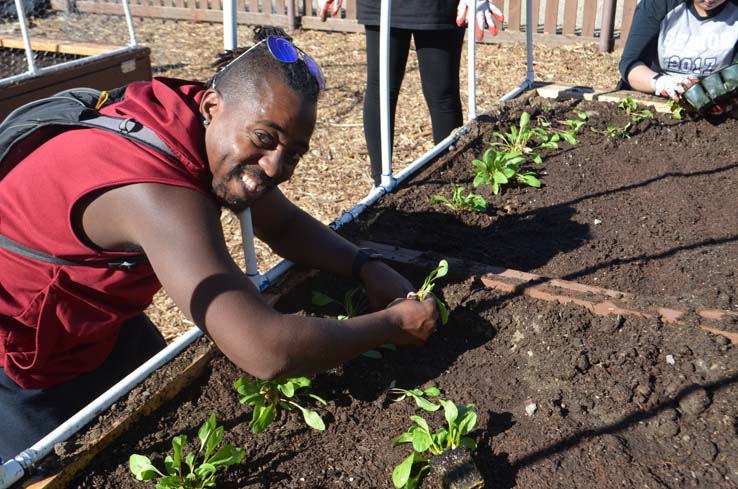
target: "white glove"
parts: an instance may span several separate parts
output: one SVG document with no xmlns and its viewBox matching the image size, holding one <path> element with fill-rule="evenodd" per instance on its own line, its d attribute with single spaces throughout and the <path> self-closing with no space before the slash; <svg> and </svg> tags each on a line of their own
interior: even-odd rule
<svg viewBox="0 0 738 489">
<path fill-rule="evenodd" d="M 457 13 L 456 22 L 458 26 L 462 26 L 466 24 L 469 3 L 475 4 L 475 36 L 477 40 L 481 40 L 484 34 L 486 28 L 492 36 L 496 35 L 498 31 L 495 20 L 501 24 L 504 20 L 504 16 L 501 10 L 493 5 L 491 0 L 460 0 L 457 7 Z"/>
<path fill-rule="evenodd" d="M 342 3 L 342 0 L 318 0 L 321 21 L 325 21 L 329 14 L 335 17 L 339 16 L 340 11 Z"/>
<path fill-rule="evenodd" d="M 654 94 L 660 96 L 668 97 L 676 101 L 678 101 L 681 95 L 689 88 L 698 81 L 694 76 L 681 74 L 665 74 L 652 80 L 652 86 Z"/>
</svg>

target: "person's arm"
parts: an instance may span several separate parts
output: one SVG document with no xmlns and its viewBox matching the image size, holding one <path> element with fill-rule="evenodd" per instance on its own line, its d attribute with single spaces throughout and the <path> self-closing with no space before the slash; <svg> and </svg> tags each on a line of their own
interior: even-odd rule
<svg viewBox="0 0 738 489">
<path fill-rule="evenodd" d="M 637 6 L 633 15 L 633 21 L 624 47 L 619 66 L 622 79 L 626 81 L 636 90 L 651 93 L 650 80 L 657 74 L 647 66 L 657 57 L 657 45 L 661 22 L 671 7 L 673 1 L 657 0 L 642 0 Z"/>
<path fill-rule="evenodd" d="M 290 202 L 276 187 L 259 200 L 252 208 L 255 235 L 264 241 L 279 255 L 303 266 L 318 269 L 338 275 L 350 278 L 353 263 L 358 251 L 357 246 L 347 240 Z M 403 297 L 416 289 L 406 279 L 382 261 L 367 261 L 358 273 L 367 291 L 372 309 L 382 308 L 394 299 Z"/>
<path fill-rule="evenodd" d="M 206 196 L 192 190 L 159 184 L 137 184 L 114 189 L 97 198 L 84 214 L 84 229 L 90 239 L 101 247 L 112 249 L 128 244 L 137 244 L 143 248 L 165 290 L 186 315 L 209 334 L 224 354 L 240 368 L 263 379 L 313 373 L 334 367 L 380 344 L 421 345 L 436 326 L 437 312 L 433 301 L 403 300 L 381 311 L 344 321 L 280 314 L 263 301 L 259 293 L 230 257 L 222 233 L 218 210 Z"/>
</svg>

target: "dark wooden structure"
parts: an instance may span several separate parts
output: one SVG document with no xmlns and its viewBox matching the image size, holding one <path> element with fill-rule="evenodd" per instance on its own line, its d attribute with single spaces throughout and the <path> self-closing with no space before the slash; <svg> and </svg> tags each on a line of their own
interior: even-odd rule
<svg viewBox="0 0 738 489">
<path fill-rule="evenodd" d="M 622 46 L 628 34 L 637 0 L 532 0 L 532 9 L 534 16 L 534 42 L 548 44 L 562 44 L 598 42 L 602 51 L 609 51 Z M 297 27 L 308 29 L 350 32 L 360 32 L 364 29 L 356 21 L 356 0 L 344 0 L 341 18 L 331 18 L 322 23 L 318 17 L 317 4 L 314 0 L 237 0 L 237 23 L 252 25 L 278 25 L 291 29 Z M 222 0 L 130 0 L 131 13 L 135 16 L 214 22 L 223 22 Z M 495 37 L 486 34 L 482 42 L 525 42 L 525 0 L 494 0 L 494 4 L 507 13 L 506 28 Z M 123 11 L 119 0 L 53 0 L 52 5 L 59 9 L 75 9 L 82 12 L 120 15 Z"/>
<path fill-rule="evenodd" d="M 34 51 L 57 52 L 87 56 L 85 58 L 44 69 L 37 74 L 25 74 L 0 80 L 0 120 L 17 107 L 29 101 L 48 96 L 64 89 L 83 86 L 101 89 L 111 89 L 133 81 L 150 79 L 152 75 L 150 60 L 150 49 L 146 47 L 126 47 L 50 40 L 32 40 L 31 44 Z M 0 48 L 24 49 L 20 38 L 6 36 L 0 38 Z"/>
</svg>

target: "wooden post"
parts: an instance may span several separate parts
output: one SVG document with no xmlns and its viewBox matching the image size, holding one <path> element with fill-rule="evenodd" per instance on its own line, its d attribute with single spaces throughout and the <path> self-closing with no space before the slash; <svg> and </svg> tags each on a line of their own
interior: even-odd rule
<svg viewBox="0 0 738 489">
<path fill-rule="evenodd" d="M 599 50 L 602 52 L 609 52 L 613 50 L 614 42 L 613 34 L 615 17 L 616 0 L 603 0 L 603 6 L 600 33 Z"/>
</svg>

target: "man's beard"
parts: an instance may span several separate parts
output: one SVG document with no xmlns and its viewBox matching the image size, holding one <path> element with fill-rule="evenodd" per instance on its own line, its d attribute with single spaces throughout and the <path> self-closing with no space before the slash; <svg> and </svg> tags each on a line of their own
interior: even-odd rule
<svg viewBox="0 0 738 489">
<path fill-rule="evenodd" d="M 276 182 L 259 168 L 249 167 L 245 168 L 241 167 L 235 167 L 226 178 L 213 186 L 213 191 L 216 198 L 220 205 L 227 208 L 236 213 L 240 212 L 250 207 L 254 202 L 253 200 L 240 198 L 230 193 L 228 184 L 235 179 L 241 184 L 242 175 L 247 174 L 259 183 L 258 187 L 262 187 L 259 197 L 271 189 L 277 186 Z"/>
</svg>

